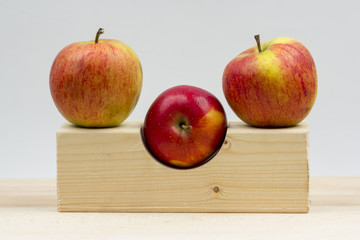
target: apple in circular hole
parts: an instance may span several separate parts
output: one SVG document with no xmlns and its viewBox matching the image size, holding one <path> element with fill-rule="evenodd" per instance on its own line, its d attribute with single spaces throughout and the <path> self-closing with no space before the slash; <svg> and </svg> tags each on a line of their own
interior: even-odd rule
<svg viewBox="0 0 360 240">
<path fill-rule="evenodd" d="M 220 149 L 224 141 L 227 130 L 227 121 L 225 112 L 220 102 L 214 95 L 207 91 L 197 87 L 185 85 L 181 85 L 169 89 L 165 91 L 153 102 L 146 115 L 142 130 L 142 135 L 145 146 L 151 155 L 157 160 L 165 165 L 180 169 L 193 168 L 201 165 L 212 159 Z"/>
<path fill-rule="evenodd" d="M 232 109 L 240 119 L 249 124 L 258 127 L 285 127 L 295 125 L 303 120 L 310 112 L 315 102 L 317 91 L 317 75 L 314 61 L 309 51 L 299 42 L 291 38 L 285 37 L 280 37 L 261 44 L 259 35 L 255 35 L 257 45 L 241 53 L 228 64 L 225 69 L 223 75 L 223 90 L 228 103 Z"/>
</svg>

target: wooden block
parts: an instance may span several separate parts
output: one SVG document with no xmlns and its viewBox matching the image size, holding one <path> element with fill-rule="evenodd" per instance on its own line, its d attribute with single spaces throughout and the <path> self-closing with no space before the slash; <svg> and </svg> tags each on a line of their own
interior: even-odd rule
<svg viewBox="0 0 360 240">
<path fill-rule="evenodd" d="M 308 160 L 308 123 L 302 123 L 290 128 L 268 129 L 253 128 L 240 122 L 230 122 L 226 139 L 220 151 L 212 160 L 198 168 L 183 170 L 166 167 L 150 157 L 143 145 L 140 133 L 141 122 L 128 121 L 115 128 L 89 129 L 76 127 L 66 122 L 57 132 L 57 175 L 58 211 L 111 212 L 300 212 L 308 212 L 309 175 Z"/>
</svg>

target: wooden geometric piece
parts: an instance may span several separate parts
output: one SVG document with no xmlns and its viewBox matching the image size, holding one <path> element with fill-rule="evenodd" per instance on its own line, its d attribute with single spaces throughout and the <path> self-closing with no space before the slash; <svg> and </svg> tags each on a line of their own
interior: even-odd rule
<svg viewBox="0 0 360 240">
<path fill-rule="evenodd" d="M 216 156 L 206 164 L 196 168 L 184 170 L 167 167 L 150 157 L 141 140 L 140 129 L 142 122 L 126 121 L 118 127 L 91 129 L 77 127 L 67 122 L 57 131 L 57 177 L 58 211 L 65 212 L 185 212 L 293 212 L 308 213 L 309 172 L 308 163 L 308 124 L 303 122 L 294 127 L 269 129 L 253 128 L 241 122 L 230 122 L 224 144 Z"/>
</svg>

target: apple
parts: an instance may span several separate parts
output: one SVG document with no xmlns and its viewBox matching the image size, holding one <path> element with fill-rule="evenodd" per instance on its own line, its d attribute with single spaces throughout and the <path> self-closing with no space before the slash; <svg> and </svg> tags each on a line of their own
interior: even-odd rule
<svg viewBox="0 0 360 240">
<path fill-rule="evenodd" d="M 142 129 L 143 139 L 146 147 L 152 156 L 160 162 L 168 166 L 176 168 L 191 168 L 202 165 L 210 160 L 218 151 L 221 147 L 225 138 L 227 129 L 227 122 L 224 110 L 220 102 L 214 95 L 207 91 L 193 86 L 181 85 L 169 89 L 165 91 L 153 102 L 146 115 Z"/>
<path fill-rule="evenodd" d="M 56 106 L 65 119 L 76 125 L 86 127 L 106 127 L 117 126 L 127 118 L 133 110 L 136 105 L 139 98 L 142 86 L 142 68 L 139 60 L 135 52 L 127 45 L 117 40 L 109 39 L 99 39 L 99 37 L 104 31 L 100 28 L 96 35 L 95 41 L 76 42 L 67 46 L 59 52 L 54 61 L 51 68 L 49 85 L 52 97 Z"/>
<path fill-rule="evenodd" d="M 257 45 L 241 53 L 229 63 L 224 70 L 222 82 L 223 86 L 223 91 L 227 101 L 232 109 L 240 119 L 249 124 L 258 127 L 283 127 L 295 125 L 300 122 L 308 115 L 314 104 L 317 92 L 317 75 L 314 61 L 309 51 L 299 42 L 291 38 L 285 37 L 280 37 L 264 43 L 260 44 L 259 35 L 255 35 Z"/>
</svg>

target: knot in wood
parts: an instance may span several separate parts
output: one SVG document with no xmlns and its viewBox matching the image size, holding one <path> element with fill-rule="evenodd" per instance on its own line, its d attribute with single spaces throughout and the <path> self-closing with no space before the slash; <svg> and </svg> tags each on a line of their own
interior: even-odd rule
<svg viewBox="0 0 360 240">
<path fill-rule="evenodd" d="M 228 138 L 225 138 L 223 142 L 222 148 L 225 149 L 231 148 L 230 147 L 231 144 Z"/>
</svg>

